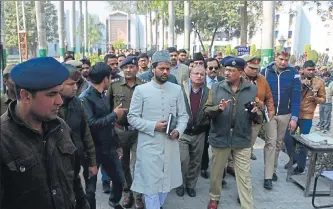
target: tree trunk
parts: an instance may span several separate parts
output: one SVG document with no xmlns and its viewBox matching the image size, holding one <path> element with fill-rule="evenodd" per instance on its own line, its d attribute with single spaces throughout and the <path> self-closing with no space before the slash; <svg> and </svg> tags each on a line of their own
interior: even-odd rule
<svg viewBox="0 0 333 209">
<path fill-rule="evenodd" d="M 203 49 L 203 52 L 207 51 L 206 50 L 203 43 L 202 39 L 198 30 L 196 28 L 195 30 L 197 34 L 201 45 Z"/>
<path fill-rule="evenodd" d="M 247 10 L 248 2 L 246 1 L 244 1 L 240 9 L 241 17 L 240 21 L 241 23 L 241 29 L 240 33 L 241 39 L 241 46 L 246 46 L 247 44 L 247 37 L 248 29 L 247 31 L 248 21 L 248 15 Z"/>
<path fill-rule="evenodd" d="M 213 33 L 212 39 L 211 42 L 208 53 L 209 55 L 210 58 L 212 54 L 212 49 L 213 45 L 217 30 L 219 29 L 216 27 Z"/>
<path fill-rule="evenodd" d="M 171 0 L 171 1 L 168 2 L 168 7 L 169 19 L 168 24 L 169 22 L 168 27 L 168 47 L 174 47 L 174 35 L 175 19 L 174 3 L 175 2 Z"/>
</svg>

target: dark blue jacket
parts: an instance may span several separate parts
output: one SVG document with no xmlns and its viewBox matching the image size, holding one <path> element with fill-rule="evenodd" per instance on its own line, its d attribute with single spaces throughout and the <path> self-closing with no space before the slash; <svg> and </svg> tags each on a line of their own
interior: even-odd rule
<svg viewBox="0 0 333 209">
<path fill-rule="evenodd" d="M 275 62 L 273 62 L 265 68 L 261 70 L 261 74 L 266 77 L 268 83 L 270 87 L 271 91 L 273 95 L 275 109 L 276 115 L 282 115 L 291 113 L 292 118 L 297 120 L 300 112 L 301 94 L 301 86 L 300 75 L 294 67 L 289 66 L 284 70 L 280 74 L 274 70 L 276 69 Z"/>
<path fill-rule="evenodd" d="M 115 131 L 114 127 L 114 123 L 117 117 L 115 112 L 112 112 L 108 97 L 103 93 L 98 92 L 91 84 L 88 89 L 81 93 L 79 97 L 82 101 L 85 112 L 87 118 L 87 122 L 89 126 L 93 140 L 94 140 L 97 154 L 100 154 L 99 151 L 108 150 L 111 148 L 119 148 L 119 140 L 118 136 Z"/>
</svg>

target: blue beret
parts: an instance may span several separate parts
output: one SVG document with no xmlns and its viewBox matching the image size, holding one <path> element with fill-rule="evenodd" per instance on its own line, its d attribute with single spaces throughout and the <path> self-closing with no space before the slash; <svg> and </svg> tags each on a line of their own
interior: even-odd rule
<svg viewBox="0 0 333 209">
<path fill-rule="evenodd" d="M 119 67 L 122 68 L 127 65 L 130 64 L 137 65 L 138 60 L 136 56 L 129 56 L 125 58 L 121 63 Z"/>
<path fill-rule="evenodd" d="M 66 80 L 67 80 L 69 76 L 69 72 L 65 66 L 52 57 L 42 57 L 38 58 L 34 58 L 27 61 L 21 63 L 14 67 L 11 72 L 10 75 L 14 83 L 20 87 L 26 89 L 35 90 L 39 90 L 48 89 L 62 84 Z"/>
<path fill-rule="evenodd" d="M 222 59 L 220 62 L 221 65 L 224 66 L 226 65 L 224 65 L 227 60 L 233 57 L 231 56 L 227 56 L 223 58 Z"/>
<path fill-rule="evenodd" d="M 228 66 L 237 68 L 241 69 L 245 69 L 244 68 L 246 64 L 245 60 L 241 58 L 234 57 L 230 57 L 232 58 L 227 59 L 224 64 L 225 68 L 226 67 Z"/>
</svg>

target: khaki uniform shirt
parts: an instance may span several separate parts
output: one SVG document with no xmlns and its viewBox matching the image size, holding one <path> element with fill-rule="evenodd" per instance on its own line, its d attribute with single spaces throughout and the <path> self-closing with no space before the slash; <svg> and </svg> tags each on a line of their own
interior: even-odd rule
<svg viewBox="0 0 333 209">
<path fill-rule="evenodd" d="M 121 104 L 122 104 L 122 108 L 126 108 L 127 110 L 125 114 L 120 118 L 118 118 L 116 122 L 120 125 L 123 126 L 129 126 L 127 119 L 127 116 L 128 110 L 130 106 L 131 100 L 134 90 L 136 86 L 144 83 L 146 82 L 136 76 L 135 81 L 135 83 L 133 87 L 128 86 L 127 83 L 126 79 L 123 77 L 119 78 L 118 78 L 111 80 L 111 83 L 107 92 L 107 94 L 110 100 L 111 109 L 113 110 L 113 109 Z"/>
</svg>

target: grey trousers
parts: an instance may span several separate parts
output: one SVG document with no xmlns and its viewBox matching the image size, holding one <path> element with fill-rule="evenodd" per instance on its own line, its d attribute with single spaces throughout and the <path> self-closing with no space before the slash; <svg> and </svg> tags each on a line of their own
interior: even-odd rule
<svg viewBox="0 0 333 209">
<path fill-rule="evenodd" d="M 327 103 L 323 104 L 320 104 L 320 120 L 319 124 L 317 124 L 318 127 L 325 130 L 330 130 L 331 121 L 332 103 Z"/>
<path fill-rule="evenodd" d="M 205 133 L 200 133 L 202 134 L 195 135 L 189 136 L 191 135 L 183 134 L 181 137 L 179 141 L 180 152 L 181 164 L 181 168 L 183 179 L 183 185 L 187 188 L 195 188 L 197 183 L 198 178 L 200 173 L 201 163 L 204 147 L 205 137 Z"/>
</svg>

